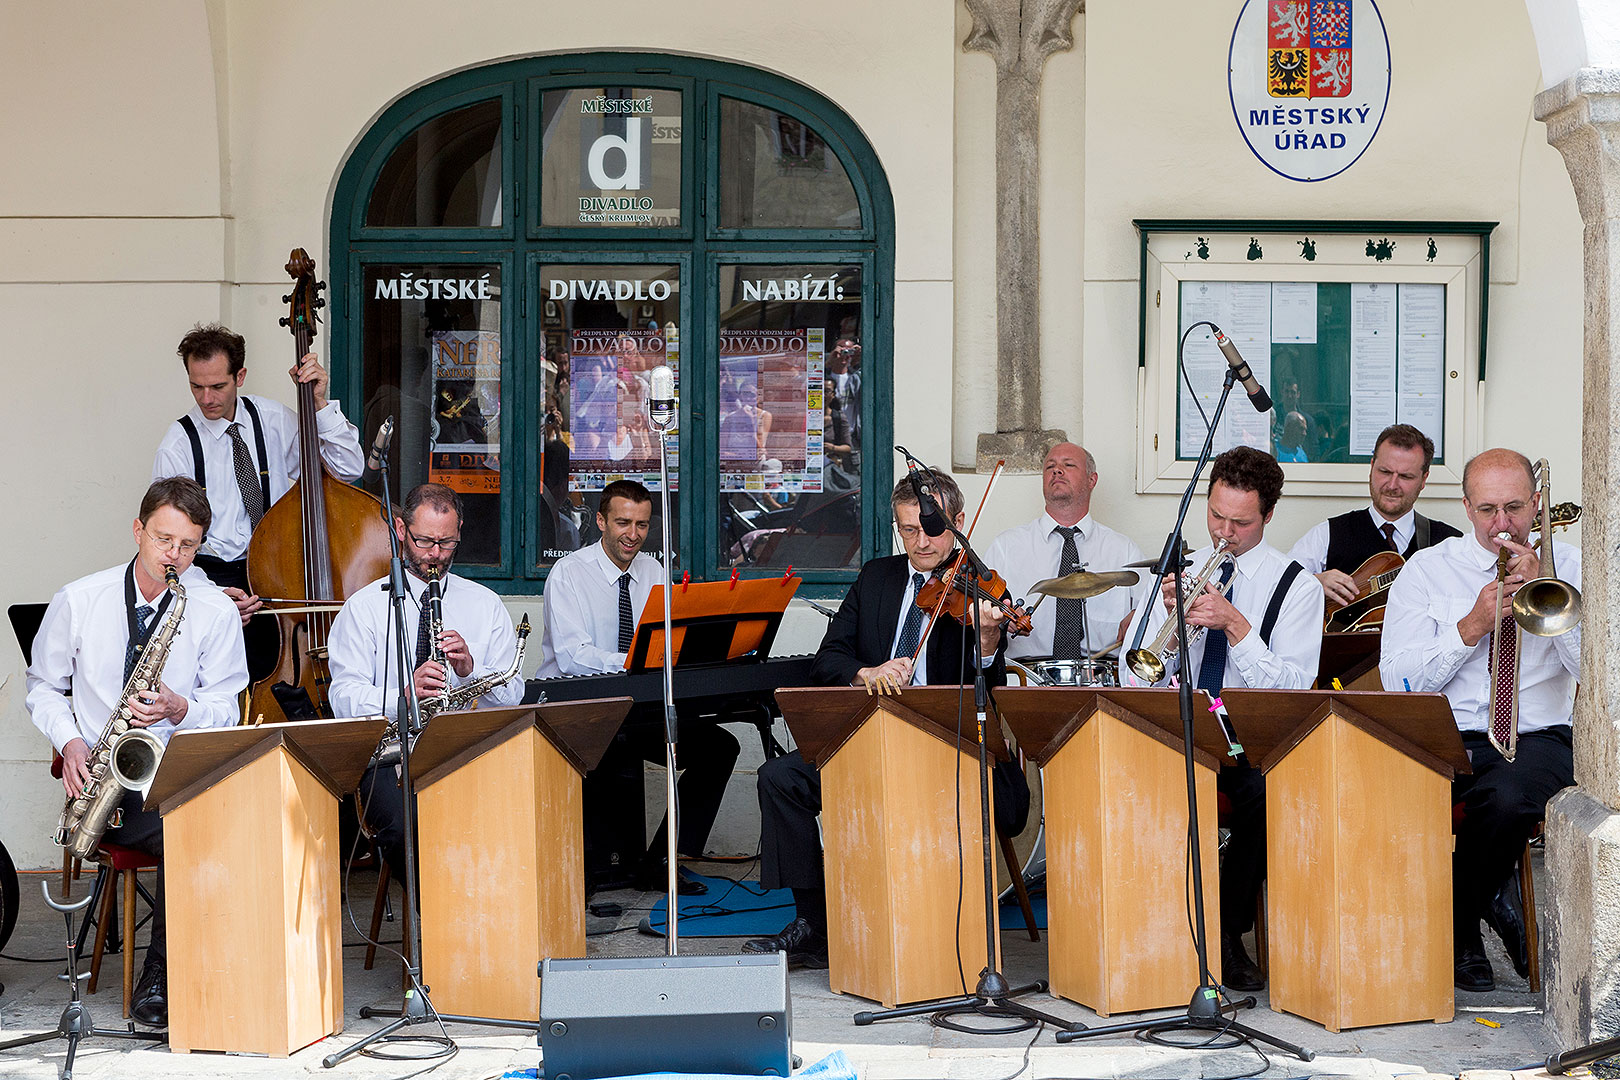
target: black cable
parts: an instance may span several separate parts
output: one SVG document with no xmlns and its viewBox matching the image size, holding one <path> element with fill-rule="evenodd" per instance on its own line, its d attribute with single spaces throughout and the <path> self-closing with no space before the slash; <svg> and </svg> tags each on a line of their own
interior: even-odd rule
<svg viewBox="0 0 1620 1080">
<path fill-rule="evenodd" d="M 964 961 L 961 948 L 961 939 L 965 892 L 965 866 L 962 821 L 961 769 L 959 761 L 953 771 L 954 779 L 953 804 L 956 808 L 955 823 L 957 846 L 958 888 L 955 924 L 955 951 L 960 985 L 964 996 L 968 993 L 965 981 Z M 967 659 L 969 654 L 968 627 L 965 623 L 961 625 L 962 637 L 959 649 L 958 702 L 956 745 L 959 754 L 962 740 L 966 691 Z M 989 837 L 984 837 L 982 842 L 989 844 Z M 966 556 L 964 552 L 958 558 L 965 560 Z M 940 1020 L 937 1015 L 930 1020 Z"/>
</svg>

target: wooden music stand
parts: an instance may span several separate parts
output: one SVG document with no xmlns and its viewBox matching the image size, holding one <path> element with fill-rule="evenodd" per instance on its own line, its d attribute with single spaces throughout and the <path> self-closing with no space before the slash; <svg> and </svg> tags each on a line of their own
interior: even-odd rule
<svg viewBox="0 0 1620 1080">
<path fill-rule="evenodd" d="M 858 688 L 780 689 L 778 703 L 803 756 L 821 770 L 823 785 L 822 823 L 829 908 L 829 980 L 831 989 L 881 1002 L 885 1007 L 958 994 L 977 983 L 987 933 L 983 905 L 972 900 L 983 862 L 978 756 L 971 687 L 907 687 L 899 697 L 873 696 Z M 1009 757 L 997 724 L 987 727 L 989 750 L 1000 760 Z M 964 880 L 968 891 L 957 926 L 958 887 Z"/>
<path fill-rule="evenodd" d="M 423 977 L 439 1014 L 538 1021 L 540 992 L 535 966 L 541 958 L 586 955 L 582 779 L 607 749 L 630 707 L 630 697 L 590 701 L 438 713 L 420 736 L 410 756 L 416 785 Z"/>
<path fill-rule="evenodd" d="M 1271 1006 L 1321 1022 L 1329 1030 L 1431 1019 L 1442 1023 L 1454 1018 L 1452 903 L 1451 780 L 1471 770 L 1448 701 L 1443 694 L 1257 690 L 1227 690 L 1222 697 L 1249 758 L 1267 773 L 1268 948 Z"/>
<path fill-rule="evenodd" d="M 995 704 L 1026 754 L 1043 767 L 1050 980 L 1052 993 L 1088 1006 L 1101 1015 L 1178 1006 L 1200 981 L 1187 897 L 1187 790 L 1179 693 L 1168 689 L 1105 689 L 1070 687 L 1007 687 L 994 690 Z M 1219 941 L 1218 836 L 1215 777 L 1228 744 L 1201 690 L 1195 694 L 1194 754 L 1205 903 L 1206 942 Z M 1212 973 L 1219 978 L 1219 950 L 1209 950 Z"/>
<path fill-rule="evenodd" d="M 784 576 L 772 578 L 676 584 L 671 595 L 671 628 L 674 665 L 678 667 L 738 660 L 752 656 L 762 659 L 769 654 L 786 607 L 803 579 Z M 625 669 L 634 673 L 663 666 L 663 584 L 654 587 L 640 616 L 626 660 Z"/>
<path fill-rule="evenodd" d="M 382 718 L 316 721 L 180 731 L 169 742 L 145 802 L 163 818 L 168 956 L 169 1045 L 174 1051 L 209 1050 L 283 1056 L 343 1029 L 338 802 L 355 788 L 385 728 Z"/>
</svg>

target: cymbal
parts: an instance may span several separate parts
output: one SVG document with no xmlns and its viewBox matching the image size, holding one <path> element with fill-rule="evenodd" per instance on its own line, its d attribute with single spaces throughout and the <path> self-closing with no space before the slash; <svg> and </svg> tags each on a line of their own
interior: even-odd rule
<svg viewBox="0 0 1620 1080">
<path fill-rule="evenodd" d="M 1139 580 L 1139 575 L 1130 570 L 1102 573 L 1095 573 L 1083 570 L 1055 578 L 1042 580 L 1031 586 L 1029 591 L 1062 599 L 1088 599 L 1102 594 L 1116 587 L 1135 585 Z"/>
<path fill-rule="evenodd" d="M 1158 564 L 1159 558 L 1155 557 L 1124 564 L 1128 568 L 1153 568 Z M 1184 563 L 1192 550 L 1183 538 L 1180 550 L 1180 556 Z"/>
</svg>

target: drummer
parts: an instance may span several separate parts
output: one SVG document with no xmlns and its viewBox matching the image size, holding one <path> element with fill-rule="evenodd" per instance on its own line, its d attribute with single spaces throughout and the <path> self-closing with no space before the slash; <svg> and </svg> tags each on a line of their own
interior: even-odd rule
<svg viewBox="0 0 1620 1080">
<path fill-rule="evenodd" d="M 1065 442 L 1053 446 L 1044 457 L 1042 488 L 1045 512 L 1031 522 L 1005 530 L 990 544 L 985 560 L 1006 580 L 1011 596 L 1035 601 L 1028 593 L 1034 583 L 1083 570 L 1093 573 L 1115 571 L 1144 557 L 1134 541 L 1090 517 L 1091 496 L 1100 479 L 1093 456 L 1081 446 Z M 1031 634 L 1009 639 L 1008 659 L 1034 658 L 1073 659 L 1106 650 L 1120 639 L 1132 613 L 1132 591 L 1117 588 L 1087 600 L 1047 599 L 1035 609 Z"/>
</svg>

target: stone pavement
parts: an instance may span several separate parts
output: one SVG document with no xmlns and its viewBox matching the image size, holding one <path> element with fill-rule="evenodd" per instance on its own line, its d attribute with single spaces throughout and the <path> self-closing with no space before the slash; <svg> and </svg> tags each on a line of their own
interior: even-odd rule
<svg viewBox="0 0 1620 1080">
<path fill-rule="evenodd" d="M 1492 995 L 1457 994 L 1457 1020 L 1448 1024 L 1418 1023 L 1330 1034 L 1313 1022 L 1269 1011 L 1262 993 L 1259 1007 L 1239 1014 L 1246 1023 L 1317 1052 L 1309 1064 L 1269 1051 L 1265 1060 L 1249 1049 L 1209 1051 L 1167 1049 L 1122 1036 L 1059 1046 L 1049 1031 L 979 1036 L 955 1033 L 914 1018 L 856 1028 L 850 1016 L 871 1003 L 830 993 L 825 972 L 795 972 L 791 977 L 794 1047 L 807 1065 L 841 1048 L 866 1080 L 950 1078 L 1008 1078 L 1017 1073 L 1034 1078 L 1225 1077 L 1251 1073 L 1265 1077 L 1385 1077 L 1531 1068 L 1558 1049 L 1542 1025 L 1541 1006 L 1486 932 L 1499 985 Z M 355 1057 L 327 1073 L 320 1058 L 385 1022 L 358 1018 L 360 1005 L 398 1001 L 399 965 L 380 954 L 375 970 L 363 971 L 363 940 L 351 926 L 345 934 L 345 1032 L 283 1060 L 207 1053 L 185 1055 L 108 1039 L 85 1042 L 74 1067 L 76 1077 L 167 1080 L 221 1076 L 290 1078 L 310 1075 L 403 1078 L 419 1074 L 430 1064 Z M 58 962 L 31 964 L 0 958 L 0 1040 L 54 1027 L 66 994 Z M 459 1052 L 433 1071 L 434 1078 L 484 1080 L 540 1063 L 533 1037 L 490 1029 L 452 1027 Z M 616 920 L 591 919 L 590 955 L 649 956 L 663 953 L 662 939 L 639 934 L 637 924 L 657 895 L 622 890 L 593 898 L 619 901 L 627 910 Z M 5 954 L 14 957 L 53 957 L 61 951 L 62 918 L 44 907 L 39 894 L 39 874 L 25 874 L 21 918 Z M 59 1076 L 66 1042 L 61 1041 L 0 1053 L 0 1077 L 45 1080 Z M 1046 943 L 1030 943 L 1021 932 L 1003 934 L 1004 964 L 1015 983 L 1045 976 Z M 106 958 L 101 992 L 87 999 L 101 1024 L 111 1025 L 121 1012 L 118 959 Z M 1129 1016 L 1100 1020 L 1084 1008 L 1042 994 L 1029 1000 L 1039 1008 L 1091 1024 L 1119 1022 Z M 368 920 L 376 876 L 357 871 L 353 884 L 355 915 Z M 734 952 L 738 939 L 682 937 L 684 953 Z M 752 871 L 749 866 L 704 864 L 701 872 L 738 877 Z M 399 923 L 384 923 L 384 940 L 398 940 Z M 1477 1023 L 1476 1018 L 1492 1019 L 1500 1028 Z"/>
</svg>

